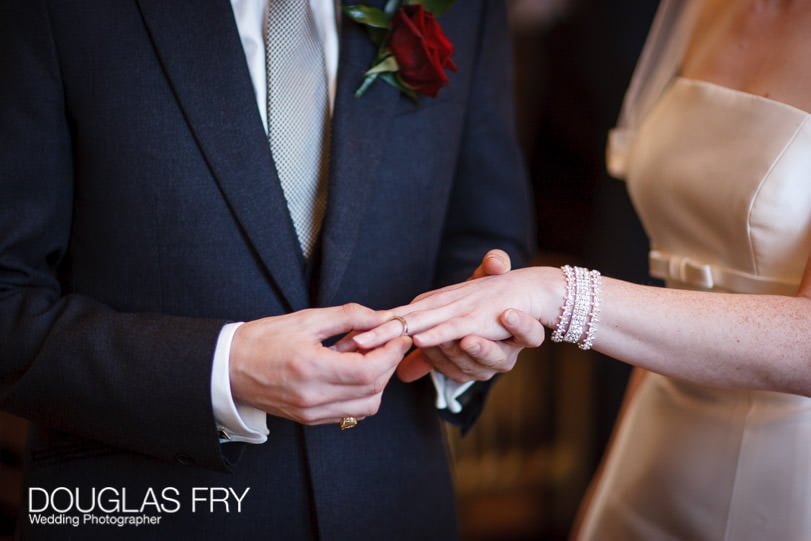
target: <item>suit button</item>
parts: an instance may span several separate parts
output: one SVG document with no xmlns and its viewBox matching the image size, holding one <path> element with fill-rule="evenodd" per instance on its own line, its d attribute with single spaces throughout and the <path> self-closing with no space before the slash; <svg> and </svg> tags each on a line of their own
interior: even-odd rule
<svg viewBox="0 0 811 541">
<path fill-rule="evenodd" d="M 187 455 L 183 454 L 176 454 L 175 459 L 179 464 L 184 465 L 194 465 L 194 459 L 191 457 Z"/>
</svg>

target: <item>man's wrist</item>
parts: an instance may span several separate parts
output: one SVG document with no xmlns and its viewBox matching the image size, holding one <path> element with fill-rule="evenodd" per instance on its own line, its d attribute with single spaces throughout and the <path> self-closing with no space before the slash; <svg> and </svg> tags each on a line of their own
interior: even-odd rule
<svg viewBox="0 0 811 541">
<path fill-rule="evenodd" d="M 268 431 L 266 413 L 256 408 L 242 404 L 237 403 L 232 394 L 230 384 L 230 354 L 232 342 L 235 332 L 243 323 L 237 322 L 224 325 L 220 332 L 215 350 L 212 364 L 211 387 L 212 406 L 217 429 L 221 442 L 242 442 L 258 444 L 263 443 L 267 440 Z"/>
</svg>

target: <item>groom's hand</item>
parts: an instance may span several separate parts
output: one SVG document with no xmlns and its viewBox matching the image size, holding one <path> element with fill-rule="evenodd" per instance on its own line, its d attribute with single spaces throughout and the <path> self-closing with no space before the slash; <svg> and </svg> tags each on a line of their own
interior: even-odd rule
<svg viewBox="0 0 811 541">
<path fill-rule="evenodd" d="M 309 425 L 337 423 L 344 417 L 363 418 L 377 413 L 383 391 L 400 361 L 411 346 L 411 338 L 398 337 L 371 351 L 340 351 L 323 345 L 323 340 L 349 332 L 374 328 L 391 318 L 390 314 L 374 311 L 356 304 L 335 307 L 305 310 L 285 315 L 265 318 L 245 323 L 235 333 L 231 348 L 230 371 L 232 394 L 237 402 L 253 406 L 270 414 Z"/>
<path fill-rule="evenodd" d="M 544 337 L 544 328 L 535 318 L 518 310 L 507 310 L 499 318 L 501 324 L 512 333 L 512 338 L 502 341 L 491 341 L 475 335 L 467 336 L 458 341 L 446 343 L 437 347 L 417 349 L 404 359 L 397 369 L 398 377 L 402 380 L 408 382 L 418 379 L 434 369 L 457 382 L 484 381 L 491 379 L 495 374 L 510 371 L 514 366 L 518 355 L 523 348 L 540 346 Z M 496 249 L 488 252 L 469 280 L 506 273 L 512 268 L 508 253 Z"/>
</svg>

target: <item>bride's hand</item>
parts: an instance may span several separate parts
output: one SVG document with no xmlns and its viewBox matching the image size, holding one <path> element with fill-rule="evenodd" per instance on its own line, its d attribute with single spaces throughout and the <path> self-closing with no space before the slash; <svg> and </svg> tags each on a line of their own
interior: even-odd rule
<svg viewBox="0 0 811 541">
<path fill-rule="evenodd" d="M 513 335 L 510 339 L 499 341 L 489 340 L 473 335 L 436 347 L 415 350 L 401 362 L 396 370 L 398 377 L 405 382 L 411 382 L 424 376 L 433 368 L 457 382 L 476 380 L 488 380 L 496 373 L 503 373 L 512 369 L 521 350 L 528 347 L 539 347 L 544 339 L 544 329 L 537 320 L 528 314 L 515 309 L 508 309 L 499 316 L 499 322 Z"/>
<path fill-rule="evenodd" d="M 533 299 L 550 288 L 534 282 L 551 269 L 531 268 L 495 276 L 486 276 L 421 295 L 409 305 L 394 309 L 393 313 L 406 319 L 409 334 L 420 339 L 414 341 L 422 350 L 406 359 L 397 370 L 402 380 L 410 381 L 427 373 L 431 366 L 457 381 L 489 379 L 494 373 L 511 370 L 518 352 L 524 347 L 537 347 L 543 341 L 544 331 L 538 319 Z M 371 331 L 360 334 L 353 339 L 361 348 L 368 349 L 393 338 L 403 331 L 402 323 L 396 319 Z M 504 318 L 511 315 L 516 318 L 512 325 Z M 517 310 L 504 314 L 506 308 L 517 308 Z M 555 278 L 559 277 L 558 271 L 554 270 Z"/>
<path fill-rule="evenodd" d="M 538 299 L 542 286 L 539 276 L 543 269 L 531 267 L 493 276 L 486 276 L 422 294 L 409 305 L 394 309 L 393 312 L 406 319 L 410 333 L 418 347 L 432 347 L 471 335 L 475 335 L 490 340 L 505 340 L 512 336 L 501 323 L 499 317 L 507 308 L 513 308 L 529 314 L 536 320 L 540 319 L 542 307 Z M 355 338 L 361 339 L 364 333 Z M 383 324 L 377 329 L 384 329 Z"/>
<path fill-rule="evenodd" d="M 544 339 L 544 331 L 542 326 L 530 316 L 515 310 L 500 316 L 505 327 L 512 335 L 510 339 L 499 341 L 489 340 L 473 335 L 432 347 L 416 349 L 401 362 L 396 370 L 401 381 L 410 382 L 427 375 L 432 369 L 458 382 L 476 380 L 485 381 L 490 379 L 497 373 L 507 372 L 513 368 L 521 351 L 526 347 L 538 347 Z M 510 256 L 502 250 L 494 249 L 487 253 L 468 281 L 490 275 L 499 275 L 509 272 L 511 268 Z"/>
</svg>

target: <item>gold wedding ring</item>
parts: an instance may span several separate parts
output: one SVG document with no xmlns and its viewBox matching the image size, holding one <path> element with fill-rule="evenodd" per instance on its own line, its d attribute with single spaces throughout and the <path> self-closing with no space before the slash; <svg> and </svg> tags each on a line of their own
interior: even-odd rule
<svg viewBox="0 0 811 541">
<path fill-rule="evenodd" d="M 341 430 L 345 430 L 350 429 L 358 425 L 358 420 L 354 417 L 345 417 L 340 420 L 339 426 Z"/>
<path fill-rule="evenodd" d="M 402 329 L 401 336 L 408 336 L 408 324 L 405 318 L 401 316 L 394 315 L 393 318 L 394 319 L 400 322 L 402 326 Z"/>
</svg>

